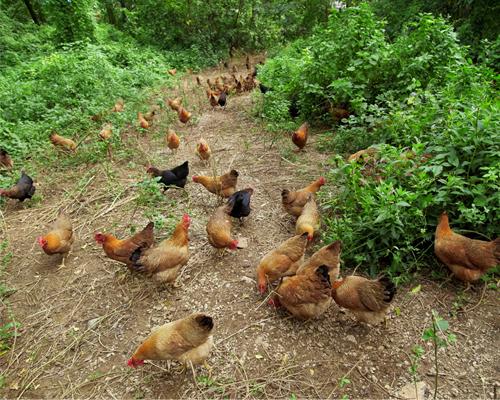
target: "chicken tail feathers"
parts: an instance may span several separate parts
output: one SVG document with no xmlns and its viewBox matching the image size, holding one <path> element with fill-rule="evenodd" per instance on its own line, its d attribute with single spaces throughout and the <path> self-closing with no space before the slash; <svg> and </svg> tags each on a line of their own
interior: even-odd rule
<svg viewBox="0 0 500 400">
<path fill-rule="evenodd" d="M 378 281 L 382 285 L 384 292 L 384 302 L 389 303 L 392 301 L 396 293 L 396 287 L 392 281 L 386 276 L 382 276 Z"/>
<path fill-rule="evenodd" d="M 213 322 L 213 318 L 207 315 L 202 314 L 202 315 L 197 316 L 195 320 L 196 320 L 197 324 L 203 329 L 207 331 L 211 331 L 212 330 L 214 325 Z"/>
<path fill-rule="evenodd" d="M 142 255 L 143 249 L 144 251 L 143 247 L 139 247 L 135 250 L 134 250 L 129 259 L 133 264 L 132 263 L 132 267 L 136 270 L 142 270 L 143 267 L 141 263 L 140 264 L 140 259 Z"/>
<path fill-rule="evenodd" d="M 316 270 L 316 274 L 320 277 L 323 282 L 328 283 L 328 286 L 331 286 L 331 283 L 329 275 L 329 271 L 328 266 L 324 265 L 320 265 Z"/>
</svg>

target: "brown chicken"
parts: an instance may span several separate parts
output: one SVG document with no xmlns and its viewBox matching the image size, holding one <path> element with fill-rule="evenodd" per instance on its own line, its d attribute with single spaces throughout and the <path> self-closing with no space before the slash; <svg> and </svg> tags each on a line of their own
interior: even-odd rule
<svg viewBox="0 0 500 400">
<path fill-rule="evenodd" d="M 281 306 L 285 307 L 292 315 L 299 319 L 305 320 L 320 317 L 328 308 L 332 302 L 332 289 L 328 273 L 328 268 L 325 264 L 313 269 L 309 269 L 302 274 L 284 278 L 276 290 L 276 294 L 270 300 L 270 304 L 276 307 Z"/>
<path fill-rule="evenodd" d="M 301 264 L 297 271 L 297 275 L 305 273 L 310 270 L 314 270 L 321 265 L 326 265 L 328 268 L 328 272 L 331 283 L 337 280 L 340 270 L 340 256 L 342 245 L 341 241 L 338 240 L 326 246 L 325 246 L 313 254 L 308 260 Z"/>
<path fill-rule="evenodd" d="M 125 264 L 131 268 L 132 262 L 130 258 L 132 255 L 138 248 L 147 249 L 153 245 L 154 241 L 154 235 L 153 231 L 154 225 L 151 221 L 144 229 L 127 239 L 118 239 L 111 234 L 106 234 L 99 232 L 95 234 L 95 239 L 97 243 L 102 245 L 105 253 L 107 257 Z"/>
<path fill-rule="evenodd" d="M 168 148 L 174 151 L 178 149 L 180 144 L 180 139 L 176 133 L 171 129 L 168 129 L 167 134 L 165 139 L 167 143 Z"/>
<path fill-rule="evenodd" d="M 301 151 L 305 146 L 307 142 L 309 126 L 308 122 L 304 122 L 299 128 L 299 129 L 292 134 L 292 141 Z"/>
<path fill-rule="evenodd" d="M 308 233 L 308 240 L 310 241 L 313 239 L 315 232 L 319 229 L 320 225 L 320 215 L 317 206 L 314 194 L 309 194 L 309 198 L 304 207 L 301 214 L 296 222 L 296 234 L 300 235 L 304 233 Z"/>
<path fill-rule="evenodd" d="M 43 250 L 48 255 L 61 254 L 63 255 L 61 267 L 64 267 L 65 263 L 65 259 L 70 251 L 71 251 L 74 240 L 73 229 L 71 221 L 68 216 L 61 212 L 53 224 L 51 230 L 46 235 L 38 237 L 37 241 Z"/>
<path fill-rule="evenodd" d="M 194 182 L 202 184 L 209 192 L 219 195 L 226 198 L 231 196 L 236 190 L 237 181 L 239 174 L 236 170 L 231 170 L 230 172 L 225 174 L 221 176 L 214 177 L 208 176 L 193 176 L 192 178 Z"/>
<path fill-rule="evenodd" d="M 465 282 L 470 282 L 478 280 L 482 275 L 492 268 L 500 265 L 500 237 L 488 242 L 479 240 L 471 239 L 456 233 L 450 228 L 448 215 L 444 211 L 439 218 L 435 234 L 434 250 L 436 255 L 453 273 L 457 278 Z"/>
<path fill-rule="evenodd" d="M 170 99 L 168 99 L 168 104 L 173 111 L 178 111 L 182 104 L 182 98 L 178 97 L 180 98 Z"/>
<path fill-rule="evenodd" d="M 302 210 L 308 199 L 310 193 L 316 193 L 326 182 L 325 178 L 321 177 L 318 180 L 314 181 L 309 185 L 304 188 L 294 192 L 287 189 L 283 189 L 281 194 L 282 198 L 282 203 L 285 210 L 291 215 L 298 217 L 302 214 Z"/>
<path fill-rule="evenodd" d="M 31 199 L 35 192 L 36 188 L 31 177 L 27 175 L 23 170 L 20 178 L 15 185 L 8 189 L 0 189 L 0 196 L 18 200 L 22 202 L 27 199 Z"/>
<path fill-rule="evenodd" d="M 59 135 L 57 133 L 53 132 L 49 137 L 54 146 L 58 146 L 66 150 L 72 151 L 76 151 L 77 146 L 75 142 L 72 140 Z"/>
<path fill-rule="evenodd" d="M 148 129 L 150 126 L 147 120 L 146 120 L 141 112 L 138 112 L 137 116 L 138 120 L 138 121 L 140 125 L 143 129 Z"/>
<path fill-rule="evenodd" d="M 159 105 L 155 105 L 151 107 L 150 111 L 149 111 L 143 115 L 144 119 L 149 122 L 151 122 L 154 118 L 155 115 L 159 114 L 159 113 L 161 109 Z"/>
<path fill-rule="evenodd" d="M 7 151 L 3 149 L 0 149 L 0 166 L 7 168 L 5 169 L 10 169 L 13 167 L 13 163 L 11 158 Z"/>
<path fill-rule="evenodd" d="M 112 112 L 122 112 L 124 109 L 124 103 L 123 99 L 118 99 L 113 108 L 112 107 Z"/>
<path fill-rule="evenodd" d="M 396 288 L 390 279 L 386 277 L 382 277 L 376 280 L 372 280 L 359 276 L 352 275 L 336 281 L 332 284 L 332 297 L 338 305 L 351 311 L 357 319 L 363 322 L 374 325 L 385 321 L 386 316 L 386 312 L 390 305 L 396 292 Z"/>
<path fill-rule="evenodd" d="M 232 238 L 231 233 L 231 229 L 232 227 L 230 215 L 231 208 L 228 204 L 218 207 L 214 213 L 210 218 L 206 226 L 206 230 L 209 243 L 214 247 L 218 249 L 223 249 L 227 248 L 232 250 L 236 250 L 238 246 L 238 241 Z"/>
<path fill-rule="evenodd" d="M 218 100 L 213 91 L 212 93 L 211 91 L 209 99 L 210 101 L 210 105 L 212 106 L 212 110 L 214 110 L 218 105 Z"/>
<path fill-rule="evenodd" d="M 189 215 L 185 214 L 176 227 L 171 237 L 160 242 L 157 246 L 144 250 L 140 248 L 133 252 L 130 259 L 133 263 L 132 267 L 136 270 L 150 274 L 159 282 L 171 282 L 175 280 L 181 267 L 185 265 L 189 259 L 189 250 L 188 246 L 189 242 L 188 230 L 191 222 Z"/>
<path fill-rule="evenodd" d="M 112 125 L 110 124 L 105 124 L 102 128 L 99 134 L 100 138 L 104 140 L 108 140 L 111 138 L 112 134 Z"/>
<path fill-rule="evenodd" d="M 188 112 L 186 109 L 181 106 L 178 111 L 178 115 L 180 122 L 184 123 L 184 124 L 188 122 L 190 119 L 192 115 L 192 113 Z"/>
<path fill-rule="evenodd" d="M 176 75 L 177 71 L 175 68 L 173 69 L 171 69 L 167 71 L 169 75 L 170 74 L 172 76 Z"/>
<path fill-rule="evenodd" d="M 199 158 L 203 161 L 208 161 L 210 158 L 211 154 L 211 150 L 207 142 L 202 138 L 201 138 L 197 144 L 195 152 Z"/>
<path fill-rule="evenodd" d="M 377 155 L 379 151 L 379 149 L 375 147 L 368 147 L 370 148 L 360 150 L 357 152 L 350 155 L 347 160 L 349 162 L 357 162 L 361 160 L 366 163 L 366 162 L 370 162 L 374 160 L 374 159 Z"/>
<path fill-rule="evenodd" d="M 267 285 L 273 283 L 284 276 L 294 275 L 303 260 L 307 241 L 307 234 L 293 236 L 284 242 L 277 248 L 267 253 L 262 259 L 257 267 L 256 272 L 257 283 L 258 289 L 261 294 L 265 293 L 267 289 Z"/>
<path fill-rule="evenodd" d="M 213 320 L 210 316 L 199 313 L 166 324 L 154 329 L 150 336 L 140 345 L 128 361 L 128 366 L 135 368 L 144 364 L 144 360 L 176 360 L 184 364 L 201 364 L 205 362 L 209 355 L 213 344 L 213 338 L 212 334 L 213 326 Z"/>
</svg>

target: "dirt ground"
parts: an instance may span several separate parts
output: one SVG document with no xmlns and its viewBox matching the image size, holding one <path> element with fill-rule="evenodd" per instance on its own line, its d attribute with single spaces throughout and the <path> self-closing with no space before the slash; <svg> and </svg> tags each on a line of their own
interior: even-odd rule
<svg viewBox="0 0 500 400">
<path fill-rule="evenodd" d="M 457 337 L 457 343 L 439 351 L 439 399 L 498 399 L 499 371 L 499 320 L 497 291 L 478 285 L 464 294 L 462 285 L 454 280 L 436 282 L 420 276 L 411 286 L 399 287 L 387 326 L 371 327 L 358 323 L 334 304 L 320 319 L 301 323 L 283 312 L 271 309 L 257 293 L 254 273 L 261 256 L 294 233 L 294 221 L 281 209 L 280 194 L 283 187 L 298 188 L 326 173 L 328 155 L 315 150 L 315 135 L 303 154 L 295 154 L 287 137 L 272 138 L 252 115 L 257 94 L 230 95 L 226 110 L 212 110 L 203 90 L 195 85 L 194 76 L 188 76 L 174 89 L 164 89 L 162 96 L 182 95 L 195 116 L 188 127 L 180 126 L 170 108 L 164 109 L 147 134 L 124 129 L 123 140 L 131 146 L 132 158 L 69 169 L 39 171 L 36 188 L 44 200 L 33 205 L 9 202 L 2 211 L 13 258 L 6 272 L 7 285 L 15 290 L 2 309 L 4 323 L 13 316 L 22 324 L 10 351 L 1 357 L 0 364 L 6 382 L 0 393 L 3 398 L 367 398 L 398 398 L 399 390 L 413 380 L 409 371 L 412 348 L 418 344 L 426 350 L 418 368 L 418 381 L 424 381 L 433 393 L 434 381 L 433 347 L 421 341 L 422 331 L 431 324 L 432 308 L 450 323 L 450 329 Z M 139 204 L 140 194 L 134 184 L 145 178 L 145 165 L 150 162 L 164 169 L 190 160 L 190 175 L 212 172 L 195 157 L 194 146 L 201 136 L 211 144 L 218 173 L 234 168 L 240 172 L 238 188 L 254 187 L 251 215 L 242 227 L 235 220 L 233 228 L 238 238 L 248 238 L 248 247 L 219 257 L 206 241 L 205 225 L 218 200 L 192 181 L 185 190 L 169 190 L 157 211 L 165 216 L 166 226 L 156 231 L 157 237 L 164 238 L 184 212 L 191 214 L 190 244 L 191 260 L 183 269 L 176 285 L 163 287 L 109 259 L 93 239 L 94 232 L 101 230 L 129 236 L 131 227 L 142 227 L 148 222 L 147 207 Z M 196 367 L 196 375 L 173 362 L 147 362 L 142 368 L 130 369 L 125 362 L 153 327 L 198 311 L 209 313 L 214 319 L 216 344 L 208 361 L 212 369 Z M 62 208 L 75 220 L 76 244 L 64 268 L 57 268 L 61 259 L 44 255 L 35 241 Z M 162 140 L 167 124 L 182 135 L 182 148 L 173 156 Z M 221 73 L 215 69 L 202 72 L 203 78 Z M 334 181 L 322 188 L 335 194 Z M 342 273 L 349 274 L 352 266 L 342 264 Z M 421 291 L 410 290 L 420 284 Z"/>
</svg>

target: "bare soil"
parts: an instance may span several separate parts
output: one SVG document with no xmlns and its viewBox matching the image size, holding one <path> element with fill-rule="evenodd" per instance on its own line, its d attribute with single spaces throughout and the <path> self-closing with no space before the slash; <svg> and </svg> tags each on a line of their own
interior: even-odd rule
<svg viewBox="0 0 500 400">
<path fill-rule="evenodd" d="M 280 207 L 281 188 L 298 188 L 326 173 L 328 155 L 315 150 L 315 134 L 303 153 L 296 154 L 287 135 L 272 136 L 251 113 L 260 97 L 256 94 L 229 96 L 227 109 L 212 110 L 202 88 L 196 86 L 194 76 L 188 75 L 175 88 L 162 90 L 161 96 L 181 95 L 194 116 L 188 127 L 181 126 L 172 110 L 165 108 L 147 133 L 138 132 L 132 127 L 122 130 L 122 138 L 132 155 L 84 167 L 39 170 L 36 188 L 44 199 L 31 205 L 9 202 L 3 211 L 4 233 L 13 255 L 5 276 L 7 285 L 15 291 L 2 306 L 3 324 L 14 318 L 22 324 L 9 352 L 0 358 L 5 384 L 0 392 L 3 398 L 342 398 L 397 398 L 400 388 L 413 381 L 409 371 L 412 348 L 418 344 L 426 350 L 418 368 L 418 381 L 425 381 L 433 393 L 434 379 L 433 347 L 421 341 L 422 330 L 430 326 L 432 308 L 449 321 L 458 342 L 439 350 L 439 399 L 496 398 L 499 381 L 499 305 L 497 291 L 478 285 L 467 292 L 454 280 L 435 282 L 421 275 L 411 286 L 399 287 L 387 325 L 372 327 L 358 323 L 334 304 L 319 320 L 299 322 L 282 311 L 271 309 L 255 290 L 254 269 L 264 254 L 294 233 L 294 222 Z M 213 170 L 195 158 L 194 147 L 201 136 L 211 145 L 217 174 L 236 168 L 240 173 L 238 188 L 254 187 L 251 215 L 242 226 L 234 221 L 236 236 L 248 239 L 248 247 L 219 257 L 206 240 L 205 225 L 218 200 L 199 185 L 190 182 L 184 190 L 168 190 L 163 201 L 152 209 L 140 203 L 140 190 L 134 185 L 145 178 L 145 165 L 150 162 L 164 169 L 190 160 L 191 174 L 212 174 Z M 98 229 L 128 236 L 133 228 L 142 228 L 153 213 L 165 215 L 165 226 L 157 230 L 157 237 L 165 237 L 185 211 L 194 219 L 190 232 L 191 259 L 174 286 L 159 286 L 146 276 L 129 272 L 124 266 L 106 258 L 92 236 Z M 211 369 L 196 367 L 196 378 L 177 363 L 149 362 L 135 370 L 126 366 L 127 359 L 153 327 L 198 311 L 205 311 L 214 317 L 216 344 L 209 361 Z M 48 257 L 37 247 L 36 240 L 61 209 L 66 210 L 74 221 L 77 240 L 65 268 L 59 268 L 59 256 Z M 168 125 L 182 135 L 181 149 L 173 156 L 162 140 Z M 203 81 L 222 72 L 214 69 L 202 72 Z M 322 189 L 335 195 L 335 182 L 330 182 Z M 343 265 L 343 274 L 351 273 L 350 266 Z M 420 284 L 421 291 L 410 290 Z"/>
</svg>

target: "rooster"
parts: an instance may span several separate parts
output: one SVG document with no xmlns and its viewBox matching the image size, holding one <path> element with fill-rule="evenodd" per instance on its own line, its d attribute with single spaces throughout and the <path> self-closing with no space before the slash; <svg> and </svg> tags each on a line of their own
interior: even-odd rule
<svg viewBox="0 0 500 400">
<path fill-rule="evenodd" d="M 456 233 L 450 228 L 448 215 L 445 211 L 440 215 L 435 234 L 434 250 L 436 255 L 453 273 L 457 278 L 465 282 L 471 282 L 477 280 L 490 269 L 500 265 L 500 237 L 488 242 L 479 240 L 471 239 Z"/>
<path fill-rule="evenodd" d="M 135 368 L 144 364 L 144 360 L 177 360 L 185 364 L 200 364 L 205 362 L 208 357 L 213 344 L 212 330 L 214 325 L 213 320 L 210 316 L 203 314 L 193 314 L 189 316 L 169 323 L 161 326 L 154 330 L 151 334 L 136 350 L 132 356 L 128 361 L 128 366 Z"/>
</svg>

